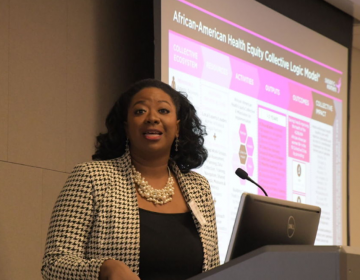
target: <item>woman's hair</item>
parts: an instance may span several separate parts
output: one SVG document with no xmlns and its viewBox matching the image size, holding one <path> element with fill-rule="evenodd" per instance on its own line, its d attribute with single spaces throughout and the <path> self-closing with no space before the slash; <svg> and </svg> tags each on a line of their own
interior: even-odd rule
<svg viewBox="0 0 360 280">
<path fill-rule="evenodd" d="M 134 95 L 145 88 L 153 87 L 161 89 L 170 96 L 176 108 L 177 119 L 180 120 L 179 126 L 179 133 L 178 152 L 175 151 L 175 144 L 172 144 L 170 156 L 176 163 L 181 171 L 185 173 L 190 171 L 190 169 L 200 167 L 204 162 L 208 155 L 207 151 L 204 147 L 204 135 L 206 135 L 206 130 L 197 115 L 194 107 L 190 102 L 185 95 L 175 90 L 168 85 L 160 81 L 152 79 L 145 79 L 134 84 L 124 92 L 120 96 L 108 115 L 106 121 L 107 133 L 97 135 L 96 153 L 91 157 L 95 160 L 102 160 L 113 159 L 122 156 L 125 151 L 126 136 L 124 124 L 127 120 L 128 109 Z"/>
</svg>

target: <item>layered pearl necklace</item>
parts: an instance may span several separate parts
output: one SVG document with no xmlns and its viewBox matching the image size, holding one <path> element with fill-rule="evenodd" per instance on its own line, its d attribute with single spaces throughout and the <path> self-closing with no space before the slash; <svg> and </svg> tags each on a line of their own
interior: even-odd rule
<svg viewBox="0 0 360 280">
<path fill-rule="evenodd" d="M 132 166 L 132 171 L 133 177 L 135 184 L 137 184 L 138 188 L 137 188 L 139 193 L 141 197 L 145 198 L 147 201 L 152 202 L 156 205 L 159 204 L 161 205 L 171 201 L 174 194 L 174 189 L 173 185 L 174 181 L 172 176 L 171 175 L 169 167 L 168 168 L 169 175 L 168 180 L 164 188 L 162 189 L 155 189 L 149 185 L 147 181 L 142 177 L 141 173 L 136 170 L 134 166 Z"/>
</svg>

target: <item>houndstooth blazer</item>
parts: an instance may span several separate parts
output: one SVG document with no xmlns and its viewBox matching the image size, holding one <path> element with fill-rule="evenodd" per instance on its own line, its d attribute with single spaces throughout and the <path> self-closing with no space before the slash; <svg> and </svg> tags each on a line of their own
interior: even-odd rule
<svg viewBox="0 0 360 280">
<path fill-rule="evenodd" d="M 49 227 L 42 267 L 42 275 L 45 280 L 77 279 L 98 280 L 101 265 L 105 260 L 113 259 L 122 261 L 136 273 L 139 273 L 140 240 L 139 223 L 139 211 L 135 186 L 132 179 L 130 155 L 128 153 L 119 158 L 111 160 L 89 162 L 77 165 L 69 177 L 56 202 Z M 197 205 L 207 223 L 201 226 L 193 213 L 194 221 L 201 239 L 204 254 L 203 271 L 211 269 L 219 265 L 219 257 L 214 205 L 208 182 L 204 177 L 194 172 L 183 174 L 174 162 L 170 162 L 170 166 L 178 181 L 181 190 L 188 204 L 192 199 Z"/>
</svg>

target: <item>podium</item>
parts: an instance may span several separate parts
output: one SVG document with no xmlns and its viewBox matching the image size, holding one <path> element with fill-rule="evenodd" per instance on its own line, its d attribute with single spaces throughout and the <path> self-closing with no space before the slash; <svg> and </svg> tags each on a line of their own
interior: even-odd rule
<svg viewBox="0 0 360 280">
<path fill-rule="evenodd" d="M 272 245 L 260 248 L 204 273 L 188 279 L 189 280 L 231 280 L 235 279 L 248 280 L 261 280 L 265 279 L 274 280 L 360 280 L 360 248 L 356 248 L 340 246 L 318 246 L 296 245 Z"/>
</svg>

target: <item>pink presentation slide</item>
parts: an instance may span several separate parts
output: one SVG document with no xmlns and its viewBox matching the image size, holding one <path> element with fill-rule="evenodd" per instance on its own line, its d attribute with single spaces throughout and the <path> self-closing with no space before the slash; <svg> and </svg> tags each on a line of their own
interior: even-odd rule
<svg viewBox="0 0 360 280">
<path fill-rule="evenodd" d="M 216 203 L 220 248 L 226 248 L 228 236 L 236 213 L 241 192 L 251 192 L 263 195 L 262 191 L 248 181 L 240 179 L 233 174 L 237 167 L 241 167 L 266 190 L 270 197 L 324 206 L 322 214 L 325 220 L 332 220 L 331 211 L 326 211 L 330 204 L 331 193 L 324 191 L 324 184 L 333 185 L 332 178 L 324 175 L 333 173 L 333 126 L 342 100 L 280 75 L 175 32 L 169 30 L 169 82 L 178 90 L 186 92 L 206 127 L 208 135 L 205 139 L 205 145 L 209 152 L 209 157 L 201 169 L 196 171 L 203 174 L 209 180 Z M 325 233 L 331 230 L 327 224 L 320 224 L 318 239 L 319 244 L 332 244 L 333 237 Z M 224 257 L 225 249 L 221 249 L 220 256 Z M 325 201 L 325 192 L 329 194 Z"/>
</svg>

